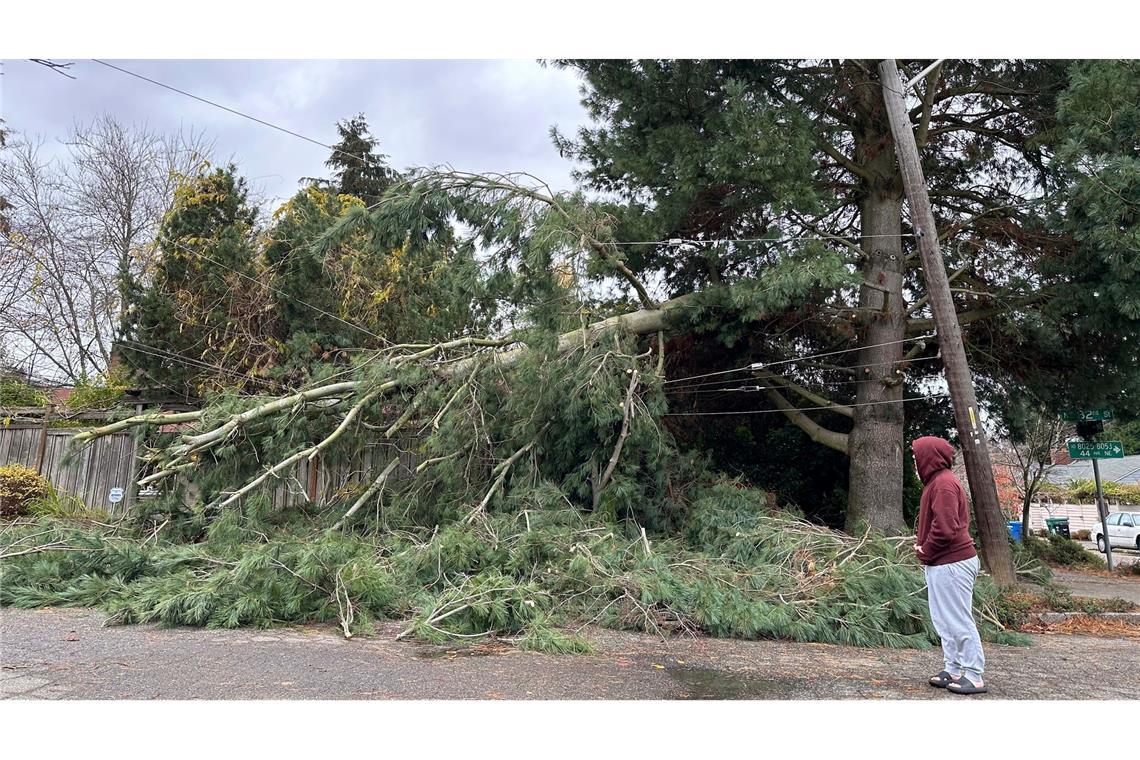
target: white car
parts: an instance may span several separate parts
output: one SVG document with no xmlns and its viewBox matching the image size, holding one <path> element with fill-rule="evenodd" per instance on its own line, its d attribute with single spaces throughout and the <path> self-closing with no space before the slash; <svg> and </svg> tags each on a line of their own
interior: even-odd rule
<svg viewBox="0 0 1140 760">
<path fill-rule="evenodd" d="M 1140 550 L 1140 512 L 1110 512 L 1107 519 L 1108 529 L 1108 539 L 1112 547 L 1136 549 Z M 1105 550 L 1105 533 L 1100 522 L 1094 525 L 1090 531 L 1091 538 L 1096 542 L 1098 550 L 1104 554 Z"/>
</svg>

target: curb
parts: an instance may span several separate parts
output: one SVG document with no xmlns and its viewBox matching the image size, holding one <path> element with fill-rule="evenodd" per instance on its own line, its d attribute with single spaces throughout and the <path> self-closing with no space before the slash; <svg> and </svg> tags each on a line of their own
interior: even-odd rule
<svg viewBox="0 0 1140 760">
<path fill-rule="evenodd" d="M 1105 620 L 1121 620 L 1131 624 L 1140 625 L 1140 612 L 1112 612 L 1098 613 L 1068 612 L 1046 612 L 1042 613 L 1032 613 L 1029 618 L 1038 623 L 1053 624 L 1076 618 L 1087 618 Z"/>
</svg>

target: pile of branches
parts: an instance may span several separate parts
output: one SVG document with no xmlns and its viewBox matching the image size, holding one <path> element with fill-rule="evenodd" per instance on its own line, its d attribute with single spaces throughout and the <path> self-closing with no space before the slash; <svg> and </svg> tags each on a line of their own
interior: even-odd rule
<svg viewBox="0 0 1140 760">
<path fill-rule="evenodd" d="M 929 647 L 936 639 L 929 620 L 922 573 L 911 556 L 908 537 L 848 536 L 766 508 L 763 494 L 733 483 L 718 483 L 698 497 L 678 536 L 654 539 L 631 523 L 616 523 L 566 507 L 561 494 L 549 488 L 532 493 L 532 507 L 515 514 L 494 514 L 475 522 L 457 521 L 437 529 L 392 530 L 384 533 L 304 532 L 280 528 L 268 535 L 262 526 L 229 510 L 211 526 L 204 540 L 188 543 L 140 536 L 111 527 L 47 521 L 10 526 L 0 540 L 0 604 L 22 607 L 53 605 L 96 606 L 108 611 L 111 622 L 228 627 L 335 621 L 347 636 L 369 631 L 377 618 L 410 621 L 399 636 L 433 642 L 501 637 L 524 648 L 555 652 L 584 652 L 591 648 L 581 632 L 591 625 L 665 635 L 701 633 L 721 637 L 774 638 L 867 646 Z M 998 592 L 984 580 L 978 587 L 976 614 L 987 638 L 1014 644 L 1020 639 L 1002 627 Z"/>
</svg>

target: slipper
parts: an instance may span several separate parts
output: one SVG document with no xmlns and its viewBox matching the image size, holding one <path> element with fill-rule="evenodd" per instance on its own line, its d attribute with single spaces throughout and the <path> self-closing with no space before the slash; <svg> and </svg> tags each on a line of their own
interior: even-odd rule
<svg viewBox="0 0 1140 760">
<path fill-rule="evenodd" d="M 932 687 L 943 688 L 947 688 L 948 685 L 958 677 L 950 675 L 947 671 L 943 670 L 936 675 L 931 677 L 928 682 Z"/>
<path fill-rule="evenodd" d="M 949 683 L 947 687 L 948 691 L 959 694 L 980 694 L 989 692 L 986 686 L 978 686 L 964 676 Z"/>
</svg>

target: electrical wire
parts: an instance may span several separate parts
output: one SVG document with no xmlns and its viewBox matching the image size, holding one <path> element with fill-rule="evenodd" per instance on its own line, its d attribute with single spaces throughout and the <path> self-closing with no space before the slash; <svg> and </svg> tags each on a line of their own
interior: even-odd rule
<svg viewBox="0 0 1140 760">
<path fill-rule="evenodd" d="M 320 141 L 289 129 L 180 89 L 99 59 L 91 59 L 93 62 L 155 85 L 182 95 L 284 133 L 356 160 L 375 161 L 375 157 L 366 154 L 358 155 L 352 154 Z"/>
<path fill-rule="evenodd" d="M 778 366 L 805 361 L 811 359 L 837 355 L 872 348 L 893 345 L 936 337 L 932 334 L 918 336 L 875 344 L 863 345 L 845 349 L 808 355 L 791 359 L 769 362 L 757 362 L 738 368 L 702 374 L 671 379 L 664 381 L 664 385 L 681 381 L 721 375 L 739 371 L 758 370 L 763 370 L 773 366 Z"/>
<path fill-rule="evenodd" d="M 120 343 L 129 350 L 176 362 L 199 369 L 209 369 L 243 380 L 263 383 L 273 387 L 282 388 L 281 383 L 265 378 L 259 378 L 197 359 L 169 352 L 157 347 L 131 340 L 121 340 Z"/>
<path fill-rule="evenodd" d="M 910 401 L 918 401 L 950 396 L 949 392 L 942 392 L 924 396 L 920 396 L 891 400 L 872 402 L 865 402 L 850 404 L 834 404 L 827 406 L 803 407 L 794 407 L 787 409 L 772 409 L 714 412 L 671 412 L 665 413 L 660 416 L 704 416 L 737 415 L 768 414 L 776 413 L 781 414 L 798 411 L 834 410 L 838 407 L 847 408 L 870 406 L 893 403 L 902 403 Z"/>
<path fill-rule="evenodd" d="M 283 291 L 224 264 L 205 253 L 201 251 L 196 251 L 175 240 L 170 240 L 173 244 L 181 248 L 188 253 L 199 256 L 230 272 L 262 286 L 275 293 L 307 307 L 323 315 L 354 329 L 358 330 L 386 344 L 390 341 L 363 327 L 347 321 L 316 306 Z"/>
<path fill-rule="evenodd" d="M 351 158 L 357 159 L 376 160 L 369 155 L 359 156 L 342 151 L 333 146 L 286 128 L 201 97 L 164 83 L 99 59 L 91 59 L 96 63 L 147 82 L 274 129 Z M 265 285 L 269 290 L 284 296 L 340 323 L 364 333 L 384 343 L 388 342 L 385 338 L 367 329 L 343 319 L 296 297 L 285 293 L 269 285 Z M 256 283 L 256 279 L 225 265 L 200 251 L 195 251 L 176 241 L 171 241 L 189 253 L 198 255 L 231 272 Z M 381 200 L 365 208 L 370 211 L 380 205 Z"/>
<path fill-rule="evenodd" d="M 662 240 L 642 241 L 630 241 L 612 242 L 614 246 L 656 245 L 692 245 L 703 246 L 726 243 L 779 243 L 805 241 L 829 241 L 854 242 L 840 236 L 813 235 L 815 236 L 797 236 L 782 238 L 732 238 L 698 239 L 674 238 Z M 860 239 L 873 239 L 886 238 L 897 239 L 914 237 L 914 233 L 900 233 L 896 234 L 860 235 Z"/>
</svg>

